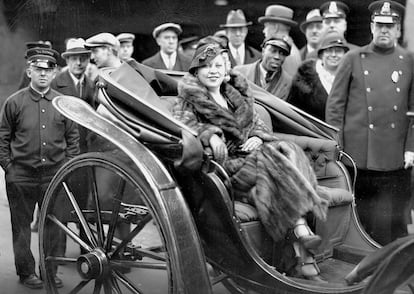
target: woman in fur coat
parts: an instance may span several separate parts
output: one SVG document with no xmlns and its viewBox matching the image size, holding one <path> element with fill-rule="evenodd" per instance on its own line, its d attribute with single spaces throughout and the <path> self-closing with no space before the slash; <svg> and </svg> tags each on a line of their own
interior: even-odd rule
<svg viewBox="0 0 414 294">
<path fill-rule="evenodd" d="M 329 33 L 322 41 L 321 46 L 318 50 L 318 59 L 309 59 L 304 61 L 293 78 L 291 89 L 287 102 L 324 121 L 325 121 L 325 110 L 326 102 L 334 80 L 338 66 L 344 55 L 349 49 L 344 38 L 335 33 Z"/>
<path fill-rule="evenodd" d="M 257 208 L 259 216 L 267 231 L 276 242 L 284 239 L 289 230 L 293 236 L 302 274 L 307 278 L 317 279 L 319 272 L 313 257 L 308 250 L 316 247 L 320 244 L 321 238 L 313 234 L 302 216 L 311 210 L 317 218 L 326 219 L 327 200 L 316 193 L 317 186 L 316 177 L 304 152 L 295 144 L 279 140 L 258 117 L 254 110 L 254 101 L 245 78 L 236 72 L 227 72 L 222 50 L 215 44 L 206 44 L 196 50 L 189 72 L 180 82 L 178 88 L 179 95 L 173 109 L 173 116 L 196 130 L 204 148 L 210 150 L 215 160 L 223 165 L 231 178 L 236 199 L 249 202 Z"/>
</svg>

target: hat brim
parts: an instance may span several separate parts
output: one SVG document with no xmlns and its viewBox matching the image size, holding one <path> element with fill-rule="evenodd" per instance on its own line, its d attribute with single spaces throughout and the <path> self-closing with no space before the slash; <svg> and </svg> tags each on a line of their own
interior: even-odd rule
<svg viewBox="0 0 414 294">
<path fill-rule="evenodd" d="M 331 44 L 333 45 L 324 46 L 326 47 L 319 48 L 317 52 L 318 56 L 325 50 L 329 48 L 335 48 L 333 47 L 343 48 L 345 51 L 346 52 L 350 50 L 349 46 L 345 45 L 335 44 Z"/>
<path fill-rule="evenodd" d="M 268 16 L 263 16 L 258 18 L 258 22 L 262 24 L 266 22 L 278 22 L 286 24 L 293 27 L 296 26 L 297 26 L 297 22 L 295 21 L 284 18 Z"/>
<path fill-rule="evenodd" d="M 64 52 L 61 54 L 62 58 L 65 58 L 69 56 L 76 55 L 82 55 L 91 54 L 91 52 L 92 51 L 84 49 L 86 50 L 72 51 L 68 51 Z"/>
<path fill-rule="evenodd" d="M 162 28 L 158 30 L 153 32 L 153 36 L 155 40 L 161 33 L 165 31 L 170 30 L 174 31 L 177 35 L 178 36 L 182 34 L 182 29 L 179 28 L 174 26 L 167 26 L 169 27 Z"/>
<path fill-rule="evenodd" d="M 300 29 L 304 34 L 306 30 L 306 28 L 307 26 L 312 23 L 322 23 L 322 17 L 320 20 L 316 19 L 314 20 L 306 21 L 300 24 Z"/>
<path fill-rule="evenodd" d="M 220 24 L 219 27 L 222 28 L 231 28 L 246 27 L 252 25 L 252 24 L 251 20 L 250 22 L 244 23 L 227 24 Z"/>
</svg>

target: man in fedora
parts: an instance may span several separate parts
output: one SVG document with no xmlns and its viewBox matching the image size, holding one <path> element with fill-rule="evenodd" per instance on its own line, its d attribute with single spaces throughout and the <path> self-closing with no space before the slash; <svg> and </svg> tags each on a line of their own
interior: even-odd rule
<svg viewBox="0 0 414 294">
<path fill-rule="evenodd" d="M 30 224 L 32 220 L 35 204 L 41 205 L 44 194 L 52 178 L 60 167 L 67 161 L 79 154 L 79 134 L 76 124 L 59 113 L 52 104 L 53 99 L 61 94 L 51 88 L 50 84 L 55 76 L 58 53 L 50 48 L 33 48 L 26 51 L 27 63 L 27 74 L 30 79 L 29 86 L 20 90 L 9 97 L 4 104 L 1 112 L 0 123 L 0 164 L 5 172 L 7 194 L 11 217 L 12 233 L 16 272 L 24 286 L 33 289 L 43 288 L 43 283 L 35 273 L 35 261 L 30 247 L 31 239 Z M 45 252 L 46 255 L 59 256 L 55 251 L 64 231 L 51 229 L 52 236 L 44 236 L 52 243 L 50 247 L 52 252 Z M 55 283 L 57 287 L 62 287 L 62 280 L 55 276 Z"/>
<path fill-rule="evenodd" d="M 340 1 L 330 1 L 326 2 L 320 6 L 320 12 L 322 16 L 323 22 L 323 29 L 326 34 L 333 32 L 338 33 L 346 39 L 347 23 L 346 17 L 350 10 L 348 6 L 344 3 Z M 351 51 L 352 50 L 360 47 L 356 45 L 348 42 L 347 43 Z"/>
<path fill-rule="evenodd" d="M 120 49 L 119 56 L 122 61 L 127 61 L 130 59 L 132 59 L 132 55 L 134 51 L 133 41 L 135 40 L 135 35 L 131 33 L 120 33 L 120 34 L 116 36 L 116 37 L 120 43 Z"/>
<path fill-rule="evenodd" d="M 307 42 L 304 47 L 300 48 L 300 53 L 302 60 L 304 60 L 312 58 L 317 59 L 317 50 L 318 48 L 324 33 L 323 31 L 322 18 L 319 9 L 313 9 L 307 13 L 306 19 L 300 26 L 300 30 L 305 34 Z"/>
<path fill-rule="evenodd" d="M 221 24 L 220 27 L 225 29 L 226 35 L 229 41 L 228 48 L 229 46 L 229 56 L 232 67 L 239 65 L 248 64 L 254 62 L 261 57 L 261 53 L 252 47 L 246 45 L 245 41 L 248 31 L 248 26 L 252 24 L 252 22 L 247 22 L 244 14 L 242 10 L 238 9 L 236 10 L 232 10 L 228 13 L 227 17 L 226 24 Z"/>
<path fill-rule="evenodd" d="M 160 48 L 159 52 L 152 56 L 144 60 L 142 63 L 143 64 L 156 69 L 163 69 L 181 71 L 187 71 L 189 67 L 192 59 L 188 57 L 179 52 L 178 51 L 178 36 L 182 33 L 182 29 L 179 24 L 171 23 L 165 23 L 156 27 L 153 31 L 153 36 L 157 43 Z"/>
<path fill-rule="evenodd" d="M 289 35 L 291 28 L 297 25 L 297 21 L 293 21 L 293 10 L 285 6 L 281 5 L 269 5 L 265 11 L 265 15 L 258 18 L 259 23 L 263 24 L 264 26 L 263 32 L 265 36 L 265 40 L 277 34 L 288 36 L 290 40 L 291 46 L 290 55 L 286 59 L 283 65 L 284 70 L 291 76 L 295 74 L 302 61 L 299 50 Z"/>
<path fill-rule="evenodd" d="M 371 12 L 371 28 L 372 41 L 365 46 L 351 50 L 344 56 L 339 66 L 326 106 L 326 122 L 340 129 L 340 142 L 344 151 L 351 156 L 356 163 L 357 171 L 355 190 L 356 207 L 362 223 L 369 234 L 378 242 L 383 245 L 407 234 L 408 209 L 411 195 L 410 190 L 411 169 L 414 164 L 414 121 L 406 116 L 407 111 L 414 111 L 414 62 L 412 54 L 398 45 L 397 41 L 401 34 L 401 26 L 405 7 L 395 1 L 375 1 L 367 7 Z M 353 170 L 352 164 L 345 162 Z"/>
<path fill-rule="evenodd" d="M 281 99 L 286 100 L 289 94 L 292 80 L 291 76 L 282 68 L 283 64 L 290 53 L 291 49 L 291 44 L 289 36 L 276 34 L 265 40 L 262 46 L 262 55 L 261 59 L 253 63 L 234 67 L 234 70 L 243 74 L 248 80 L 265 89 L 265 90 Z"/>
</svg>

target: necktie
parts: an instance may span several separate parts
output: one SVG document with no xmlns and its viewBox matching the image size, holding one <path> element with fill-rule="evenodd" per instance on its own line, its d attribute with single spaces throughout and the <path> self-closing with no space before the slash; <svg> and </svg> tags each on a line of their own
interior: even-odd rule
<svg viewBox="0 0 414 294">
<path fill-rule="evenodd" d="M 235 59 L 236 65 L 241 65 L 242 63 L 240 54 L 238 49 L 237 48 L 236 53 Z"/>
<path fill-rule="evenodd" d="M 78 95 L 79 95 L 79 98 L 82 98 L 82 82 L 80 81 L 78 81 L 76 86 Z"/>
<path fill-rule="evenodd" d="M 274 72 L 270 71 L 267 71 L 265 78 L 265 82 L 268 83 L 272 81 L 273 76 Z"/>
</svg>

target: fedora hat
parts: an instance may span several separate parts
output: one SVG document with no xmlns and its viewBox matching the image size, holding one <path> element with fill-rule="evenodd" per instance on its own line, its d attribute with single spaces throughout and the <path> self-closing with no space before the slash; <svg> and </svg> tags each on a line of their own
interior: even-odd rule
<svg viewBox="0 0 414 294">
<path fill-rule="evenodd" d="M 65 58 L 71 55 L 84 54 L 89 54 L 92 52 L 89 50 L 85 49 L 85 46 L 84 48 L 85 43 L 84 39 L 80 38 L 74 39 L 76 38 L 72 38 L 68 40 L 66 46 L 66 51 L 61 54 L 62 58 Z"/>
<path fill-rule="evenodd" d="M 304 33 L 305 33 L 307 26 L 312 23 L 322 23 L 322 17 L 319 9 L 313 9 L 307 13 L 306 20 L 302 23 L 300 25 L 300 30 Z"/>
<path fill-rule="evenodd" d="M 228 13 L 227 17 L 226 24 L 221 24 L 220 27 L 223 28 L 231 28 L 244 27 L 248 26 L 252 24 L 252 22 L 247 22 L 244 14 L 242 10 L 240 9 L 236 9 L 238 10 L 232 10 Z"/>
<path fill-rule="evenodd" d="M 258 18 L 259 23 L 264 24 L 262 23 L 269 22 L 278 22 L 286 24 L 290 26 L 296 26 L 297 22 L 292 20 L 293 18 L 293 10 L 285 6 L 279 5 L 271 5 L 266 8 L 264 16 Z"/>
</svg>

